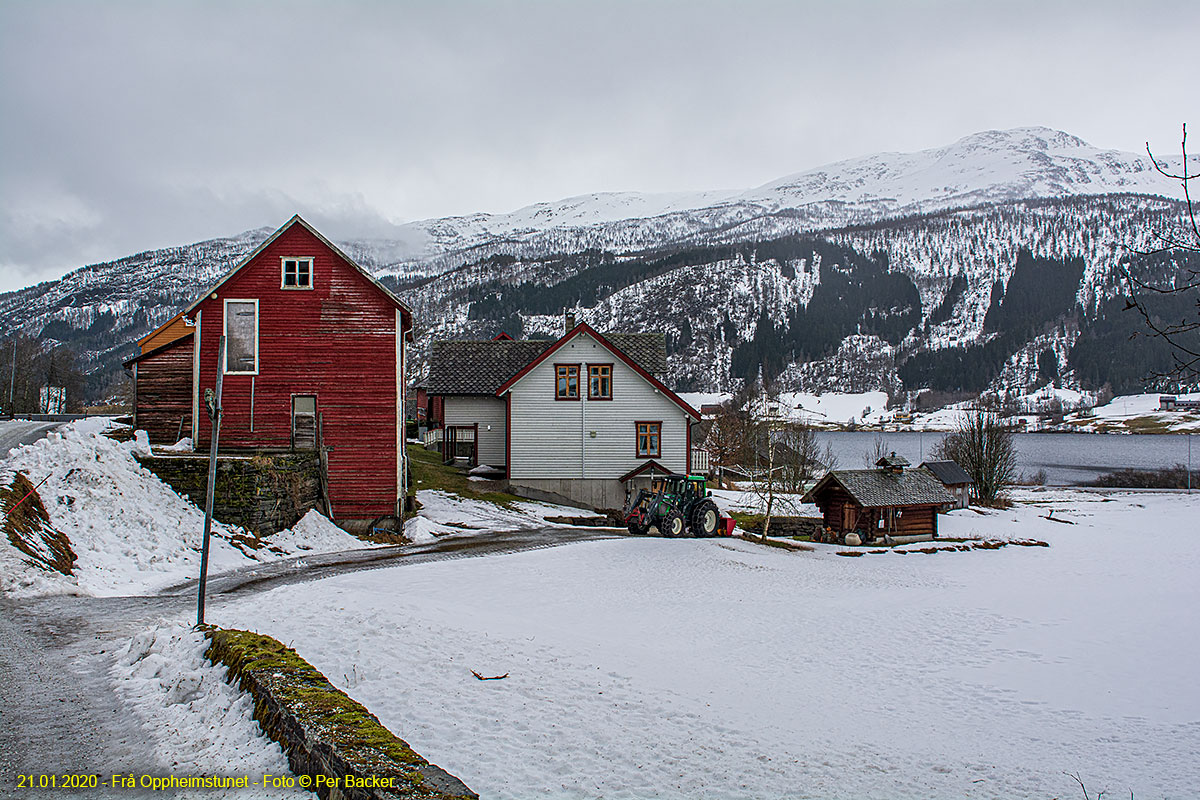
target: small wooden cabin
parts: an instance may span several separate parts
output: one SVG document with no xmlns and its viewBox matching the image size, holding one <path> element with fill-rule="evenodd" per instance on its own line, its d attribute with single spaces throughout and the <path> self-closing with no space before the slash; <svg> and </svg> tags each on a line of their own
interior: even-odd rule
<svg viewBox="0 0 1200 800">
<path fill-rule="evenodd" d="M 954 496 L 955 502 L 950 508 L 968 508 L 970 499 L 970 487 L 973 486 L 973 481 L 967 473 L 954 461 L 926 461 L 919 466 L 934 474 L 950 494 Z"/>
<path fill-rule="evenodd" d="M 804 502 L 815 503 L 822 513 L 824 526 L 840 537 L 849 532 L 857 532 L 865 542 L 887 536 L 937 535 L 937 513 L 939 508 L 952 504 L 955 500 L 932 473 L 923 469 L 907 469 L 909 461 L 893 453 L 878 460 L 876 469 L 829 471 L 804 497 Z"/>
</svg>

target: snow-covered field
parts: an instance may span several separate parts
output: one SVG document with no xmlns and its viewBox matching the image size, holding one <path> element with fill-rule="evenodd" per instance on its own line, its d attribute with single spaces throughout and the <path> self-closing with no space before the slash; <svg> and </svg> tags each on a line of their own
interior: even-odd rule
<svg viewBox="0 0 1200 800">
<path fill-rule="evenodd" d="M 55 529 L 67 535 L 78 558 L 71 577 L 30 565 L 22 552 L 0 538 L 0 591 L 17 596 L 64 593 L 103 596 L 140 594 L 198 576 L 204 512 L 139 465 L 132 455 L 146 445 L 133 441 L 118 443 L 100 434 L 109 421 L 93 418 L 65 426 L 33 444 L 12 449 L 0 462 L 0 478 L 6 482 L 14 471 L 23 471 L 35 485 L 47 478 L 38 491 Z M 292 529 L 275 534 L 261 550 L 237 548 L 229 539 L 241 530 L 214 522 L 209 565 L 212 574 L 246 565 L 302 553 L 335 551 L 370 546 L 333 525 L 317 512 L 311 512 Z"/>
<path fill-rule="evenodd" d="M 1052 547 L 1009 547 L 994 551 L 838 557 L 836 546 L 791 553 L 737 540 L 618 539 L 493 557 L 404 566 L 287 587 L 218 608 L 213 615 L 221 625 L 257 629 L 289 643 L 426 756 L 487 797 L 644 798 L 1044 798 L 1078 796 L 1078 786 L 1064 772 L 1079 773 L 1094 795 L 1194 798 L 1200 779 L 1200 695 L 1194 671 L 1200 657 L 1198 495 L 1047 490 L 1022 493 L 1015 508 L 983 514 L 960 510 L 942 519 L 942 535 L 1045 539 Z M 508 678 L 479 682 L 470 671 Z"/>
</svg>

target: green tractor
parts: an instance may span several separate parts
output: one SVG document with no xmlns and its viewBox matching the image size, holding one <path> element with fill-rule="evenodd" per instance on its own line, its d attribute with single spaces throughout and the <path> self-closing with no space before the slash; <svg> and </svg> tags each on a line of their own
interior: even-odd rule
<svg viewBox="0 0 1200 800">
<path fill-rule="evenodd" d="M 696 537 L 711 537 L 717 535 L 720 518 L 718 509 L 706 487 L 704 477 L 695 475 L 670 474 L 653 481 L 651 488 L 642 490 L 626 513 L 625 520 L 630 532 L 636 535 L 647 535 L 652 528 L 667 537 L 681 537 L 689 534 Z"/>
</svg>

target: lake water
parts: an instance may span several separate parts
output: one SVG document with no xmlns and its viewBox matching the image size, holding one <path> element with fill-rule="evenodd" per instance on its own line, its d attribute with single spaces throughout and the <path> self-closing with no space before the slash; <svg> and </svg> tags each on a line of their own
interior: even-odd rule
<svg viewBox="0 0 1200 800">
<path fill-rule="evenodd" d="M 1055 433 L 1015 434 L 1019 471 L 1030 476 L 1044 469 L 1049 485 L 1076 485 L 1090 482 L 1103 473 L 1125 468 L 1158 469 L 1189 463 L 1189 438 L 1193 438 L 1191 460 L 1192 469 L 1200 467 L 1200 436 L 1174 435 L 1134 435 Z M 943 433 L 920 432 L 819 432 L 817 436 L 822 448 L 829 442 L 842 470 L 864 468 L 865 454 L 874 450 L 874 439 L 882 435 L 890 449 L 917 465 L 930 458 L 930 450 L 944 437 Z"/>
</svg>

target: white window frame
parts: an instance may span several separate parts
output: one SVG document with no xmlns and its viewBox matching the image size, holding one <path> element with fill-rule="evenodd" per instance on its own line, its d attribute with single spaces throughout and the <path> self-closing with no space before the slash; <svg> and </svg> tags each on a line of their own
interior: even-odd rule
<svg viewBox="0 0 1200 800">
<path fill-rule="evenodd" d="M 315 257 L 311 256 L 281 256 L 281 289 L 286 290 L 313 290 L 315 281 Z M 304 286 L 290 286 L 286 284 L 286 261 L 307 261 L 309 265 L 308 276 L 309 274 L 309 284 Z"/>
<path fill-rule="evenodd" d="M 261 323 L 259 305 L 259 300 L 255 298 L 225 298 L 223 309 L 222 333 L 226 338 L 226 350 L 224 355 L 225 369 L 224 375 L 258 375 L 260 364 L 260 331 Z M 238 371 L 229 369 L 228 358 L 228 334 L 227 330 L 228 308 L 229 303 L 250 303 L 254 304 L 255 314 L 254 348 L 255 358 L 254 371 Z"/>
</svg>

